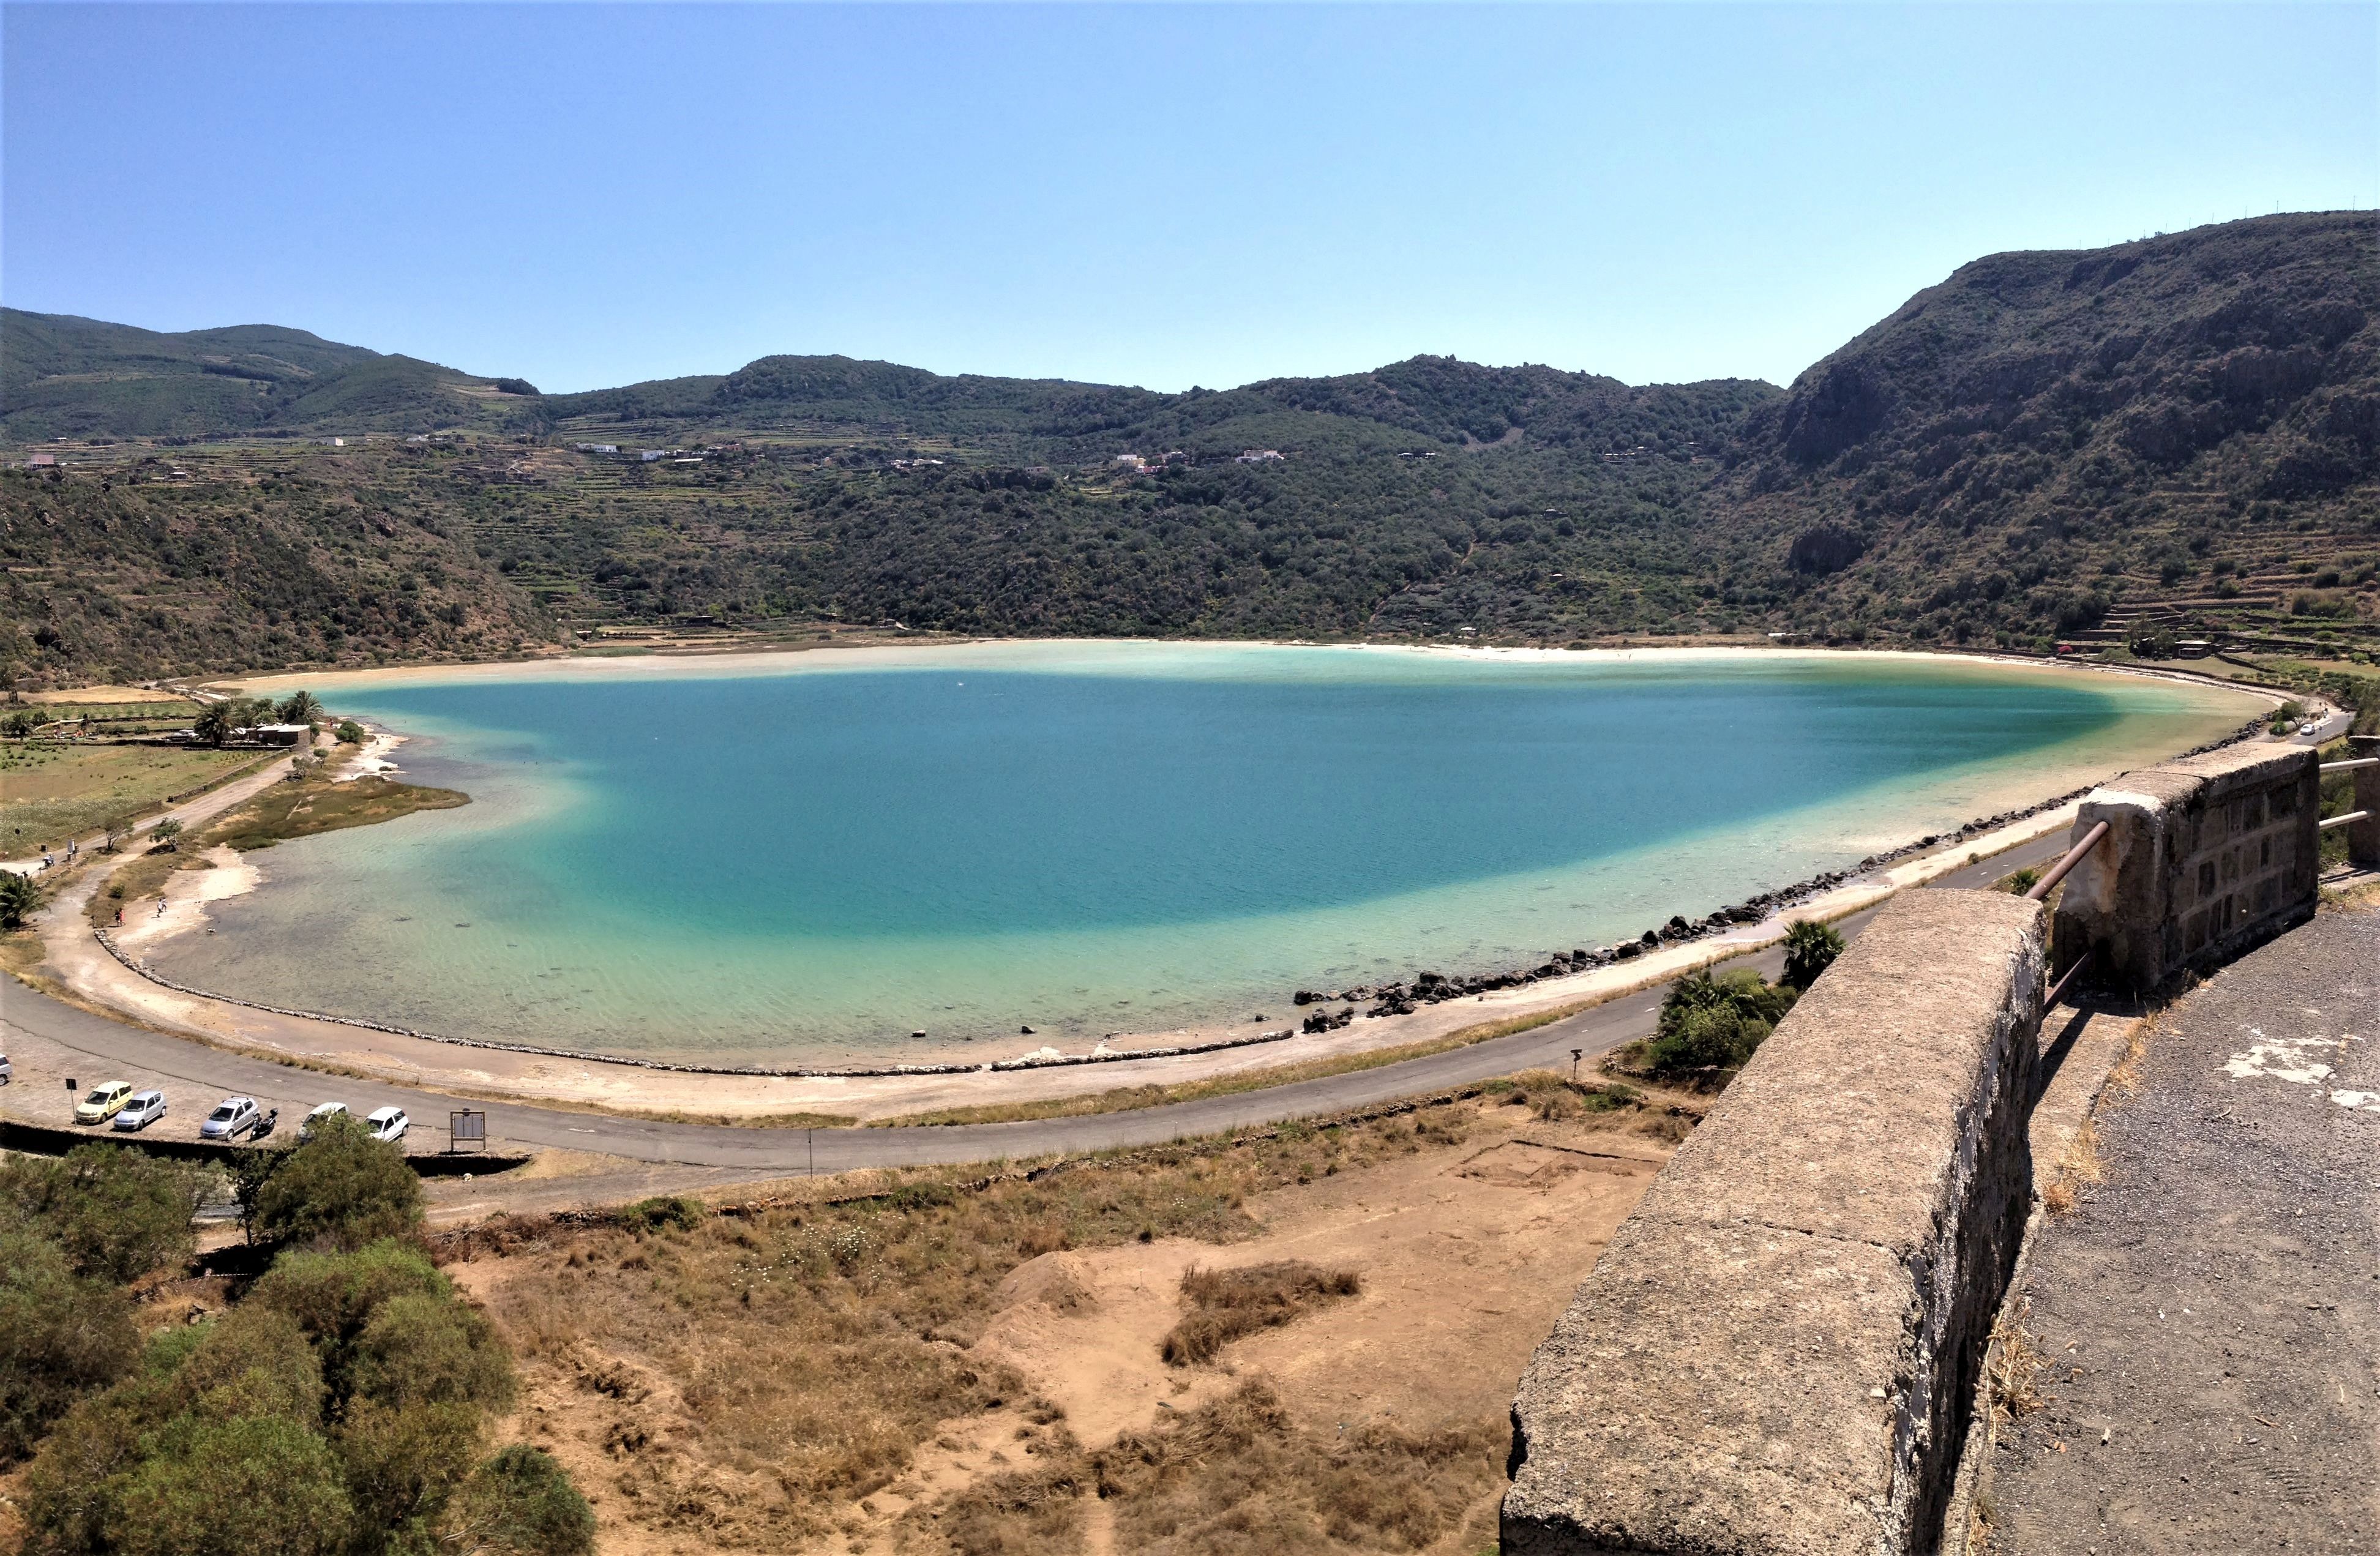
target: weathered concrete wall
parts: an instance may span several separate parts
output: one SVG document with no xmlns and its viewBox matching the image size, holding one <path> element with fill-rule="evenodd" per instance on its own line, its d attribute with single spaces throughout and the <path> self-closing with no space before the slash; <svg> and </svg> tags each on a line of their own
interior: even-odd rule
<svg viewBox="0 0 2380 1556">
<path fill-rule="evenodd" d="M 1514 1406 L 1513 1480 L 1501 1516 L 1506 1556 L 1597 1551 L 1655 1556 L 1923 1552 L 1935 1543 L 1988 1330 L 2022 1234 L 2032 1191 L 2025 1124 L 2034 1085 L 2045 952 L 2041 907 L 2007 894 L 1926 889 L 1896 898 L 1779 1026 L 1621 1229 L 1524 1376 Z"/>
<path fill-rule="evenodd" d="M 2140 991 L 2162 988 L 2185 970 L 2213 966 L 2312 916 L 2316 903 L 2318 867 L 2318 755 L 2310 748 L 2254 743 L 2129 773 L 2084 796 L 2074 827 L 2077 840 L 2102 819 L 2111 823 L 2109 836 L 2066 878 L 2052 936 L 2060 974 L 2089 948 L 2094 961 L 2082 977 L 2093 984 Z"/>
</svg>

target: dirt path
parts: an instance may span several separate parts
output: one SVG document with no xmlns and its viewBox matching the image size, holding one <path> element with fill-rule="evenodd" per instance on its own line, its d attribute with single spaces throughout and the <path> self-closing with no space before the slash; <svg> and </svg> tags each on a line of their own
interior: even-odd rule
<svg viewBox="0 0 2380 1556">
<path fill-rule="evenodd" d="M 2046 1403 L 2004 1432 L 1988 1489 L 1994 1551 L 2033 1556 L 2238 1551 L 2380 1551 L 2380 910 L 2334 911 L 2250 955 L 2170 1007 L 2144 1046 L 2135 1092 L 2113 1094 L 2095 1117 L 2104 1184 L 2082 1187 L 2078 1210 L 2045 1224 L 2016 1304 L 2041 1363 L 2035 1384 Z"/>
</svg>

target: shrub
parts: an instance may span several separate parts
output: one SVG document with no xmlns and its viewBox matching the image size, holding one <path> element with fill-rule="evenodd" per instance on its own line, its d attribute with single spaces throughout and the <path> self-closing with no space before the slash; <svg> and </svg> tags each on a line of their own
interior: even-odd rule
<svg viewBox="0 0 2380 1556">
<path fill-rule="evenodd" d="M 326 1556 L 345 1547 L 353 1515 L 328 1442 L 300 1421 L 273 1415 L 248 1415 L 219 1422 L 190 1416 L 169 1424 L 116 1496 L 118 1514 L 110 1521 L 111 1549 L 131 1556 L 243 1556 L 266 1550 L 280 1556 Z"/>
<path fill-rule="evenodd" d="M 1798 997 L 1791 986 L 1772 986 L 1751 969 L 1741 969 L 1715 977 L 1707 973 L 1691 974 L 1673 984 L 1663 1004 L 1656 1034 L 1645 1048 L 1649 1066 L 1657 1075 L 1672 1076 L 1698 1070 L 1737 1068 L 1746 1062 Z"/>
<path fill-rule="evenodd" d="M 0 1467 L 29 1453 L 53 1422 L 84 1393 L 113 1382 L 129 1368 L 140 1352 L 128 1302 L 117 1292 L 78 1276 L 60 1249 L 36 1236 L 20 1232 L 0 1234 Z"/>
<path fill-rule="evenodd" d="M 422 1219 L 419 1182 L 395 1144 L 372 1140 L 362 1123 L 342 1113 L 319 1122 L 311 1137 L 279 1159 L 254 1191 L 254 1226 L 270 1242 L 353 1250 L 378 1240 L 414 1232 Z"/>
<path fill-rule="evenodd" d="M 356 721 L 348 719 L 338 722 L 334 732 L 336 739 L 342 744 L 358 745 L 363 744 L 367 736 L 364 728 Z"/>
<path fill-rule="evenodd" d="M 75 1147 L 63 1160 L 14 1157 L 0 1161 L 0 1228 L 32 1232 L 56 1245 L 80 1276 L 110 1282 L 128 1282 L 163 1267 L 185 1264 L 194 1250 L 192 1219 L 207 1195 L 211 1179 L 202 1172 L 113 1145 L 92 1144 Z"/>
<path fill-rule="evenodd" d="M 627 1230 L 650 1232 L 671 1228 L 690 1230 L 701 1224 L 708 1213 L 707 1208 L 700 1200 L 684 1197 L 657 1197 L 637 1202 L 619 1212 L 619 1224 Z"/>
<path fill-rule="evenodd" d="M 521 1556 L 584 1556 L 594 1550 L 595 1521 L 590 1508 L 558 1464 L 540 1449 L 516 1443 L 501 1451 L 477 1470 L 457 1497 L 449 1521 L 450 1541 L 461 1548 Z"/>
</svg>

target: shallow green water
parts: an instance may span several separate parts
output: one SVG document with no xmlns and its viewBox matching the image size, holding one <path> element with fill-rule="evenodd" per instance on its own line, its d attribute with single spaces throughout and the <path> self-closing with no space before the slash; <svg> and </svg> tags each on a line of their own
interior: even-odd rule
<svg viewBox="0 0 2380 1556">
<path fill-rule="evenodd" d="M 1827 655 L 1477 658 L 1374 650 L 1048 644 L 772 661 L 764 671 L 653 663 L 600 675 L 581 667 L 332 687 L 332 703 L 414 735 L 398 757 L 410 778 L 468 789 L 473 806 L 295 844 L 258 856 L 269 884 L 213 909 L 220 933 L 161 944 L 151 956 L 168 976 L 237 995 L 456 1033 L 591 1049 L 826 1062 L 915 1055 L 974 1038 L 984 1056 L 1026 1047 L 1021 1024 L 1056 1040 L 1259 1014 L 1286 1025 L 1293 988 L 1518 965 L 1626 935 L 2201 742 L 2246 716 L 2236 696 L 2130 678 Z"/>
</svg>

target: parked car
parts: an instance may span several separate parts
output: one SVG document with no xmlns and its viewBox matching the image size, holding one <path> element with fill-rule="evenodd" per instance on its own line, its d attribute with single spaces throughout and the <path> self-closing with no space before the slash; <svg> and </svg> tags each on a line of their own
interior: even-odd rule
<svg viewBox="0 0 2380 1556">
<path fill-rule="evenodd" d="M 0 1052 L 0 1086 L 9 1085 L 13 1077 L 13 1070 L 8 1055 Z"/>
<path fill-rule="evenodd" d="M 244 1096 L 225 1097 L 200 1124 L 200 1134 L 202 1138 L 234 1138 L 252 1129 L 258 1121 L 259 1105 L 253 1099 Z"/>
<path fill-rule="evenodd" d="M 310 1138 L 318 1127 L 332 1117 L 346 1115 L 348 1111 L 343 1102 L 327 1102 L 317 1106 L 309 1112 L 300 1126 L 300 1142 Z"/>
<path fill-rule="evenodd" d="M 123 1081 L 107 1081 L 94 1086 L 74 1111 L 74 1119 L 79 1124 L 98 1124 L 107 1121 L 125 1106 L 131 1097 L 134 1089 L 130 1083 Z"/>
<path fill-rule="evenodd" d="M 367 1124 L 369 1134 L 375 1140 L 395 1143 L 403 1139 L 409 1126 L 409 1119 L 405 1112 L 395 1107 L 382 1107 L 368 1115 Z"/>
<path fill-rule="evenodd" d="M 164 1116 L 167 1111 L 166 1100 L 162 1091 L 153 1088 L 134 1093 L 116 1113 L 113 1121 L 113 1128 L 121 1131 L 138 1131 Z"/>
</svg>

